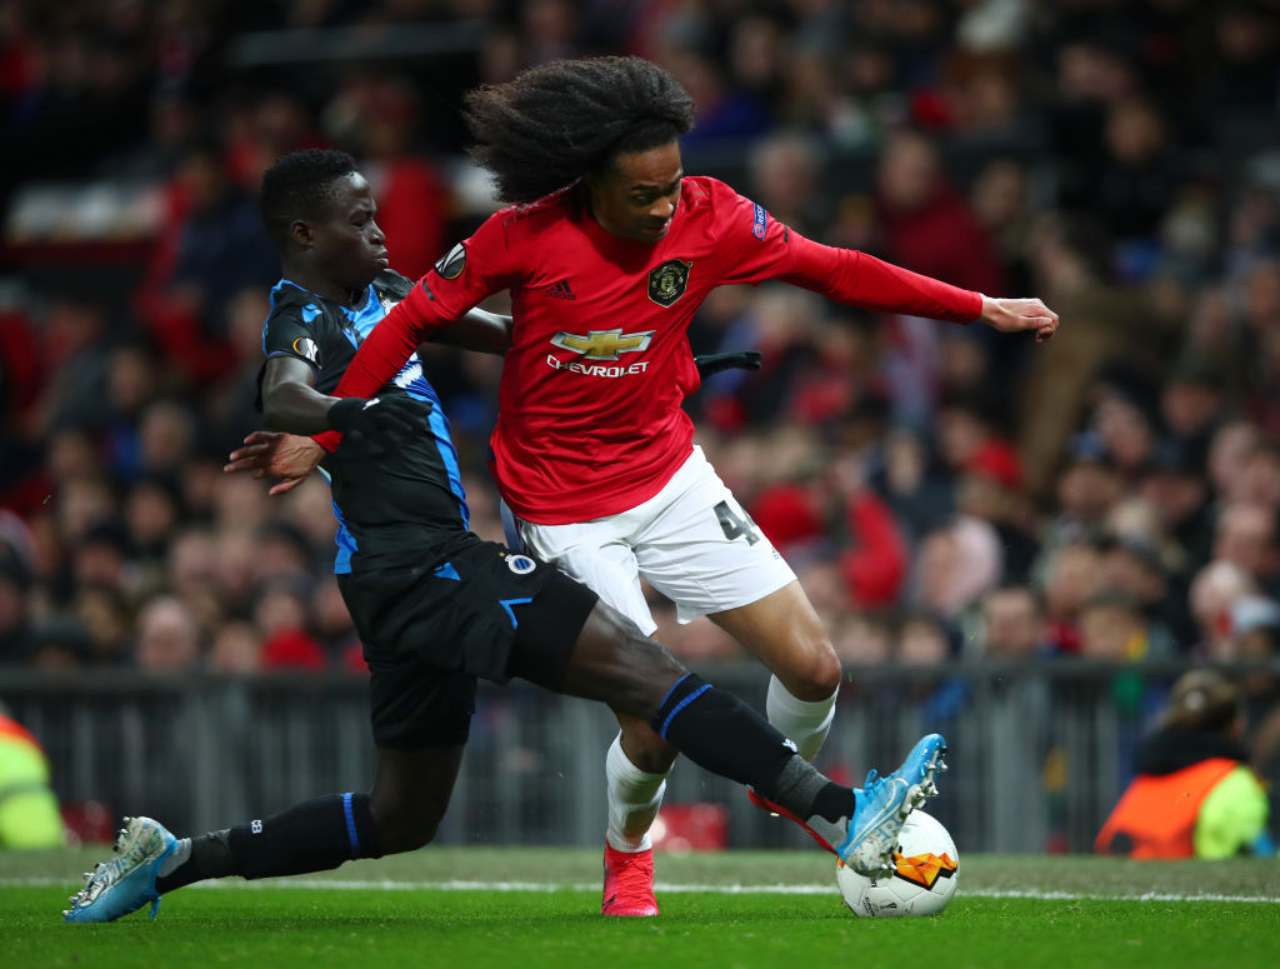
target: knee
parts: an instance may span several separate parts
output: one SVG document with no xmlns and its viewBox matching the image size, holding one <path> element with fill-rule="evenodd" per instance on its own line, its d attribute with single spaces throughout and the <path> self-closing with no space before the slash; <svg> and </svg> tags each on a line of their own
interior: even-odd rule
<svg viewBox="0 0 1280 969">
<path fill-rule="evenodd" d="M 647 721 L 656 715 L 669 686 L 687 671 L 660 643 L 646 636 L 632 623 L 619 615 L 613 623 L 611 634 L 620 645 L 617 651 L 617 661 L 608 677 L 610 696 L 606 700 L 615 712 Z"/>
<path fill-rule="evenodd" d="M 641 771 L 652 774 L 664 774 L 669 771 L 676 756 L 676 750 L 665 741 L 645 722 L 629 717 L 622 717 L 622 746 L 628 760 Z"/>
<path fill-rule="evenodd" d="M 843 674 L 841 664 L 832 644 L 825 634 L 820 634 L 795 652 L 795 659 L 783 670 L 779 670 L 776 674 L 790 693 L 798 699 L 808 701 L 824 700 L 834 694 L 841 683 Z"/>
<path fill-rule="evenodd" d="M 371 809 L 382 854 L 392 854 L 416 850 L 427 845 L 435 838 L 441 819 L 439 815 L 422 805 L 409 803 L 399 799 L 380 798 L 375 791 L 371 805 Z"/>
</svg>

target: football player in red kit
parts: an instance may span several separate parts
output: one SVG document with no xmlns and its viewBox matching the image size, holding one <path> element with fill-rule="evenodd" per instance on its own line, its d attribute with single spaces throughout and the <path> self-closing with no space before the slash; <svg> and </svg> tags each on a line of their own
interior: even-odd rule
<svg viewBox="0 0 1280 969">
<path fill-rule="evenodd" d="M 771 218 L 767 211 L 714 178 L 684 174 L 678 139 L 692 127 L 693 103 L 667 72 L 639 58 L 600 58 L 548 64 L 469 95 L 466 107 L 477 159 L 494 174 L 505 207 L 446 255 L 364 341 L 335 392 L 339 396 L 371 397 L 394 376 L 428 333 L 453 322 L 494 292 L 510 290 L 514 325 L 501 383 L 499 417 L 491 437 L 494 475 L 523 545 L 587 585 L 647 633 L 656 628 L 640 588 L 641 577 L 676 603 L 681 622 L 706 614 L 771 669 L 767 717 L 809 759 L 817 753 L 831 726 L 842 671 L 831 641 L 792 571 L 760 532 L 697 448 L 682 402 L 700 384 L 686 332 L 702 301 L 715 286 L 781 280 L 855 306 L 1052 337 L 1059 318 L 1038 299 L 998 299 L 909 272 L 861 252 L 819 245 Z M 609 801 L 603 912 L 612 915 L 656 915 L 649 827 L 657 813 L 675 752 L 642 720 L 620 717 L 622 729 L 606 756 Z M 288 479 L 276 491 L 307 474 L 320 448 L 264 437 L 248 463 Z M 326 451 L 336 447 L 337 434 L 315 437 Z M 809 829 L 827 847 L 834 832 Z"/>
</svg>

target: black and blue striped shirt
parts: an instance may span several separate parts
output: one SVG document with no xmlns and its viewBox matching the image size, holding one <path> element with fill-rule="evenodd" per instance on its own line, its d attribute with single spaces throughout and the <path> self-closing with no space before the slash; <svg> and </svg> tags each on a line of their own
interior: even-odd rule
<svg viewBox="0 0 1280 969">
<path fill-rule="evenodd" d="M 331 483 L 338 526 L 335 572 L 383 568 L 429 564 L 432 546 L 441 546 L 469 528 L 469 518 L 455 447 L 437 393 L 426 379 L 416 353 L 379 395 L 403 394 L 431 403 L 428 432 L 406 443 L 397 453 L 370 461 L 355 442 L 346 442 L 321 465 Z M 329 301 L 289 280 L 281 279 L 271 290 L 271 310 L 263 329 L 263 352 L 267 358 L 286 354 L 304 360 L 317 371 L 316 389 L 331 394 L 363 340 L 412 286 L 411 280 L 385 269 L 369 286 L 362 303 L 355 308 Z"/>
</svg>

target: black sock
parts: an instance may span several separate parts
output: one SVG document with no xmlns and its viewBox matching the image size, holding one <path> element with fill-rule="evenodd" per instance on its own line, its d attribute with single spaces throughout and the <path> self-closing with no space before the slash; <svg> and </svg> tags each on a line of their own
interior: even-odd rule
<svg viewBox="0 0 1280 969">
<path fill-rule="evenodd" d="M 238 875 L 250 879 L 292 875 L 332 869 L 353 858 L 380 858 L 381 853 L 370 808 L 370 795 L 349 793 L 327 796 L 298 804 L 277 815 L 240 826 L 193 837 L 189 859 L 167 875 L 157 878 L 157 888 L 162 894 L 200 880 Z"/>
<path fill-rule="evenodd" d="M 702 768 L 752 787 L 756 792 L 803 819 L 819 816 L 834 823 L 851 815 L 854 805 L 853 792 L 830 781 L 796 753 L 795 747 L 770 724 L 732 695 L 718 690 L 690 672 L 671 687 L 650 724 L 656 731 Z"/>
</svg>

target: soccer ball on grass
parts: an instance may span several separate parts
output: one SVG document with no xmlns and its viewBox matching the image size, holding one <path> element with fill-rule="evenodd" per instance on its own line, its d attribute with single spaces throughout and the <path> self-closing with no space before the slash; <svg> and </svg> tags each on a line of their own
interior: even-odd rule
<svg viewBox="0 0 1280 969">
<path fill-rule="evenodd" d="M 917 809 L 908 817 L 901 830 L 893 875 L 886 878 L 873 879 L 859 874 L 841 861 L 837 860 L 837 882 L 846 905 L 859 917 L 887 917 L 933 915 L 942 912 L 955 892 L 958 872 L 958 855 L 953 840 L 941 823 L 923 811 Z"/>
</svg>

